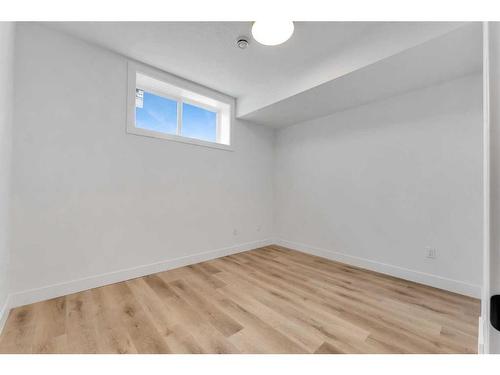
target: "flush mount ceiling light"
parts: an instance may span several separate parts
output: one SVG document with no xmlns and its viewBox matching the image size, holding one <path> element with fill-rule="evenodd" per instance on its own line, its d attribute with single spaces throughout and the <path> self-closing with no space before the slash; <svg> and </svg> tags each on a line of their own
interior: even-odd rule
<svg viewBox="0 0 500 375">
<path fill-rule="evenodd" d="M 294 31 L 294 25 L 292 21 L 276 21 L 278 20 L 270 21 L 254 21 L 252 28 L 252 35 L 255 40 L 263 45 L 272 46 L 278 45 L 283 43 L 290 38 Z"/>
</svg>

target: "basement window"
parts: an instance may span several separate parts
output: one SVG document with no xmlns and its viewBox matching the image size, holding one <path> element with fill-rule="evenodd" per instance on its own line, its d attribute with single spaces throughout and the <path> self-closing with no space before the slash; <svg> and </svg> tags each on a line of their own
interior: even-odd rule
<svg viewBox="0 0 500 375">
<path fill-rule="evenodd" d="M 231 150 L 231 111 L 234 99 L 171 75 L 134 63 L 129 63 L 128 90 L 128 109 L 127 132 L 133 134 L 223 149 Z"/>
</svg>

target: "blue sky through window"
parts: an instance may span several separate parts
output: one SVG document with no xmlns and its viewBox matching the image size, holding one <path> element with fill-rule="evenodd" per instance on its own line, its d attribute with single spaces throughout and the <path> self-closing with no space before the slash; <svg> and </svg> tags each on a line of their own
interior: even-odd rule
<svg viewBox="0 0 500 375">
<path fill-rule="evenodd" d="M 177 134 L 177 102 L 139 89 L 136 92 L 136 127 L 139 128 L 169 134 Z M 212 142 L 216 142 L 217 124 L 217 113 L 186 103 L 182 103 L 182 120 L 181 135 L 185 137 L 193 138 Z"/>
<path fill-rule="evenodd" d="M 144 96 L 143 99 L 142 108 L 136 104 L 136 127 L 159 132 L 171 134 L 176 134 L 177 128 L 177 102 L 166 98 L 143 91 Z"/>
<path fill-rule="evenodd" d="M 216 142 L 217 113 L 195 106 L 183 102 L 182 125 L 181 135 L 192 138 L 214 142 Z"/>
</svg>

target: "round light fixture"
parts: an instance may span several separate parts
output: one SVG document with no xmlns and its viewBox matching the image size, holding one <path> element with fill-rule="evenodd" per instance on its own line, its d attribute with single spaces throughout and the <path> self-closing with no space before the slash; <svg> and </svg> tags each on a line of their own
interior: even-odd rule
<svg viewBox="0 0 500 375">
<path fill-rule="evenodd" d="M 292 21 L 269 21 L 254 21 L 252 28 L 252 34 L 255 40 L 260 43 L 264 45 L 271 46 L 282 44 L 290 38 L 294 31 L 294 25 Z"/>
</svg>

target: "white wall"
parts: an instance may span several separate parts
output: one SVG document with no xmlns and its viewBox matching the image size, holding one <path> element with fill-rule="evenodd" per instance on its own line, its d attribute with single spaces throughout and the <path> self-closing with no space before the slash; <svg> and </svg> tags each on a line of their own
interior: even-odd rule
<svg viewBox="0 0 500 375">
<path fill-rule="evenodd" d="M 500 22 L 489 22 L 489 89 L 490 129 L 490 240 L 490 244 L 489 287 L 491 295 L 500 294 L 500 231 L 498 230 L 500 223 L 500 107 L 498 103 L 500 99 Z M 493 328 L 488 321 L 490 343 L 489 341 L 489 349 L 490 353 L 500 353 L 500 332 Z"/>
<path fill-rule="evenodd" d="M 275 170 L 276 232 L 285 245 L 315 252 L 349 262 L 479 297 L 481 281 L 482 229 L 482 83 L 480 74 L 464 78 L 338 113 L 328 117 L 285 128 L 277 133 Z M 429 246 L 437 248 L 438 258 L 430 261 L 424 257 L 424 249 Z"/>
<path fill-rule="evenodd" d="M 126 134 L 127 59 L 120 56 L 70 37 L 34 24 L 19 24 L 16 47 L 16 78 L 13 183 L 13 219 L 12 292 L 16 293 L 138 266 L 175 259 L 217 249 L 225 251 L 258 246 L 258 241 L 269 239 L 272 234 L 273 177 L 272 173 L 273 135 L 272 130 L 238 121 L 234 123 L 234 152 Z M 30 302 L 35 291 L 16 297 L 16 304 Z M 80 287 L 93 285 L 77 283 Z"/>
<path fill-rule="evenodd" d="M 9 232 L 10 216 L 9 212 L 10 198 L 11 174 L 12 123 L 13 69 L 14 47 L 14 33 L 15 27 L 13 23 L 9 22 L 0 22 L 0 331 L 2 326 L 3 310 L 7 299 L 8 291 L 9 240 Z"/>
<path fill-rule="evenodd" d="M 477 75 L 417 91 L 281 130 L 276 138 L 272 130 L 235 120 L 235 151 L 232 152 L 126 134 L 126 58 L 32 23 L 17 25 L 15 116 L 13 170 L 11 289 L 17 305 L 148 272 L 183 263 L 180 259 L 213 250 L 212 256 L 257 246 L 275 234 L 289 246 L 325 251 L 339 259 L 477 296 L 481 277 L 481 77 Z M 438 259 L 430 260 L 424 258 L 425 246 L 437 247 Z M 98 276 L 122 270 L 128 271 L 105 277 Z"/>
</svg>

